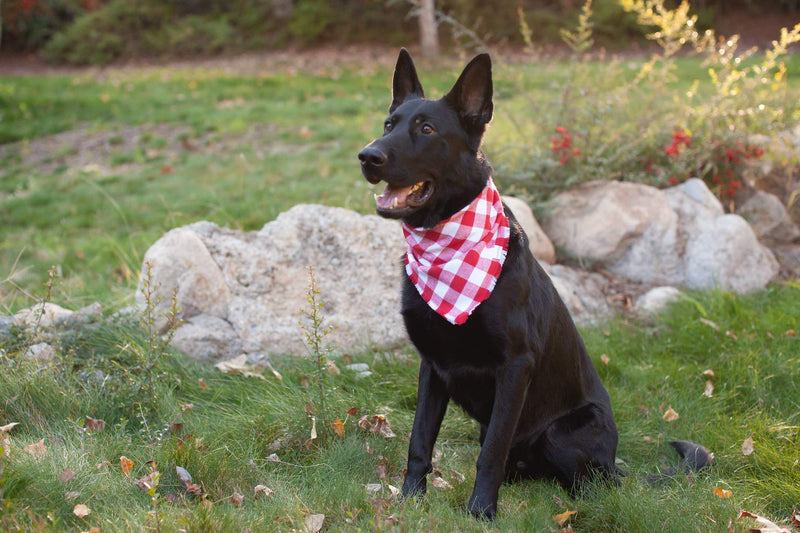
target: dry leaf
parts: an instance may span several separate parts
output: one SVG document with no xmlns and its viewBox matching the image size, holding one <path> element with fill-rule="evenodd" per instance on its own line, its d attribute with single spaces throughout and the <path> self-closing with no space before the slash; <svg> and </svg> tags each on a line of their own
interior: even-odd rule
<svg viewBox="0 0 800 533">
<path fill-rule="evenodd" d="M 86 430 L 92 432 L 99 433 L 104 431 L 106 426 L 106 422 L 100 419 L 96 419 L 86 415 L 85 420 L 85 424 L 84 426 Z"/>
<path fill-rule="evenodd" d="M 129 476 L 131 470 L 135 463 L 126 457 L 121 455 L 120 460 L 120 464 L 123 472 L 125 476 Z"/>
<path fill-rule="evenodd" d="M 184 426 L 184 422 L 171 422 L 170 421 L 169 426 L 170 433 L 174 435 L 178 434 L 182 432 Z"/>
<path fill-rule="evenodd" d="M 193 410 L 194 406 L 191 402 L 186 404 L 180 404 L 180 408 L 183 413 L 188 412 Z"/>
<path fill-rule="evenodd" d="M 299 134 L 302 138 L 307 139 L 311 138 L 312 134 L 311 130 L 306 126 L 302 126 L 299 131 Z"/>
<path fill-rule="evenodd" d="M 273 367 L 269 361 L 268 360 L 265 364 L 267 369 L 269 369 L 276 378 L 280 381 L 282 381 L 282 375 Z"/>
<path fill-rule="evenodd" d="M 791 337 L 795 337 L 797 334 L 796 330 L 792 329 L 790 329 L 785 332 L 785 336 Z"/>
<path fill-rule="evenodd" d="M 732 491 L 720 488 L 721 487 L 715 487 L 712 491 L 712 493 L 716 496 L 720 498 L 726 499 L 732 497 Z"/>
<path fill-rule="evenodd" d="M 793 506 L 793 509 L 791 519 L 792 523 L 797 527 L 800 528 L 800 510 Z"/>
<path fill-rule="evenodd" d="M 75 477 L 75 473 L 68 467 L 66 467 L 58 479 L 60 482 L 65 483 L 71 480 Z"/>
<path fill-rule="evenodd" d="M 577 514 L 577 511 L 570 511 L 568 510 L 564 512 L 556 515 L 553 518 L 559 527 L 563 527 L 569 520 L 573 515 Z"/>
<path fill-rule="evenodd" d="M 452 489 L 452 486 L 446 481 L 440 477 L 434 477 L 431 481 L 431 483 L 434 487 L 442 489 Z"/>
<path fill-rule="evenodd" d="M 82 504 L 76 504 L 73 510 L 73 514 L 80 518 L 84 518 L 89 515 L 91 511 L 86 505 Z"/>
<path fill-rule="evenodd" d="M 459 483 L 461 483 L 465 481 L 465 476 L 459 472 L 454 470 L 451 470 L 451 476 Z"/>
<path fill-rule="evenodd" d="M 16 426 L 20 424 L 16 422 L 12 422 L 5 425 L 1 426 L 0 427 L 0 434 L 9 432 L 12 429 Z"/>
<path fill-rule="evenodd" d="M 44 439 L 41 440 L 33 444 L 24 447 L 24 451 L 28 453 L 37 458 L 41 458 L 47 455 L 47 451 L 44 443 Z"/>
<path fill-rule="evenodd" d="M 385 479 L 386 477 L 386 465 L 382 463 L 377 466 L 376 470 L 376 474 L 379 480 L 380 479 Z"/>
<path fill-rule="evenodd" d="M 325 518 L 325 514 L 312 514 L 307 517 L 304 523 L 303 533 L 318 533 L 322 529 L 324 522 Z"/>
<path fill-rule="evenodd" d="M 388 484 L 387 487 L 389 490 L 392 496 L 398 496 L 400 493 L 400 489 L 390 484 Z"/>
<path fill-rule="evenodd" d="M 214 368 L 216 368 L 224 373 L 233 374 L 239 374 L 248 377 L 256 377 L 262 379 L 267 379 L 259 372 L 255 372 L 253 366 L 247 363 L 247 354 L 241 354 L 235 358 L 217 363 Z"/>
<path fill-rule="evenodd" d="M 352 407 L 346 411 L 346 414 L 350 416 L 354 416 L 357 414 L 358 410 L 356 407 Z"/>
<path fill-rule="evenodd" d="M 244 496 L 238 492 L 234 492 L 231 496 L 230 498 L 231 502 L 235 507 L 239 508 L 243 506 L 244 500 Z"/>
<path fill-rule="evenodd" d="M 179 481 L 185 488 L 192 483 L 192 477 L 188 471 L 184 468 L 176 465 L 176 473 Z"/>
<path fill-rule="evenodd" d="M 365 485 L 366 491 L 369 493 L 375 493 L 380 492 L 381 488 L 382 490 L 382 485 L 379 483 L 369 483 Z"/>
<path fill-rule="evenodd" d="M 271 453 L 265 460 L 268 462 L 281 462 L 278 455 L 274 453 Z"/>
<path fill-rule="evenodd" d="M 310 440 L 314 440 L 317 439 L 316 422 L 316 417 L 312 416 L 311 418 L 312 422 L 312 427 L 310 433 Z"/>
<path fill-rule="evenodd" d="M 753 437 L 751 436 L 750 436 L 743 442 L 742 447 L 742 451 L 743 455 L 747 456 L 751 455 L 754 451 Z"/>
<path fill-rule="evenodd" d="M 180 495 L 174 492 L 172 492 L 164 496 L 164 500 L 168 502 L 169 503 L 174 504 L 181 503 L 182 499 Z"/>
<path fill-rule="evenodd" d="M 146 492 L 150 490 L 153 486 L 155 482 L 156 478 L 159 474 L 157 471 L 154 470 L 149 473 L 136 480 L 135 483 L 142 491 Z"/>
<path fill-rule="evenodd" d="M 203 390 L 208 390 L 209 388 L 207 384 L 205 382 L 203 378 L 198 378 L 198 383 L 199 387 Z"/>
<path fill-rule="evenodd" d="M 265 496 L 269 496 L 275 493 L 274 492 L 273 490 L 264 485 L 259 484 L 255 486 L 254 491 L 254 496 L 257 497 L 259 493 L 263 493 Z"/>
<path fill-rule="evenodd" d="M 679 419 L 679 415 L 675 410 L 670 407 L 666 411 L 663 416 L 663 420 L 667 422 L 672 422 Z"/>
<path fill-rule="evenodd" d="M 706 380 L 703 395 L 707 397 L 711 397 L 713 394 L 714 389 L 714 385 L 712 381 L 710 380 Z"/>
<path fill-rule="evenodd" d="M 329 375 L 332 375 L 337 376 L 341 374 L 341 372 L 338 368 L 333 361 L 329 360 L 326 361 L 327 371 Z"/>
<path fill-rule="evenodd" d="M 699 321 L 702 323 L 707 325 L 715 330 L 719 331 L 719 326 L 715 323 L 710 320 L 704 318 L 700 318 Z"/>
<path fill-rule="evenodd" d="M 344 424 L 341 419 L 337 417 L 332 425 L 335 434 L 340 438 L 344 438 L 345 434 L 345 429 Z"/>
<path fill-rule="evenodd" d="M 110 466 L 110 461 L 106 460 L 103 461 L 99 463 L 94 466 L 95 469 L 99 469 L 108 466 Z"/>
<path fill-rule="evenodd" d="M 187 482 L 186 487 L 187 492 L 188 492 L 197 496 L 199 496 L 203 493 L 202 487 L 200 484 L 188 483 Z"/>
<path fill-rule="evenodd" d="M 738 336 L 734 333 L 730 331 L 726 331 L 726 336 L 733 338 L 734 340 L 738 340 Z"/>
<path fill-rule="evenodd" d="M 65 494 L 65 498 L 68 502 L 69 501 L 73 500 L 80 496 L 81 493 L 78 491 L 70 491 L 66 493 Z"/>
<path fill-rule="evenodd" d="M 605 365 L 608 366 L 610 362 L 610 359 L 607 354 L 603 353 L 600 357 L 601 362 Z"/>
<path fill-rule="evenodd" d="M 715 374 L 713 370 L 711 369 L 707 369 L 703 372 L 703 376 L 704 376 L 711 379 L 715 378 Z"/>
<path fill-rule="evenodd" d="M 766 518 L 746 511 L 741 511 L 738 517 L 740 519 L 743 517 L 748 517 L 753 519 L 764 527 L 758 528 L 750 528 L 748 532 L 759 533 L 791 533 L 789 529 L 779 526 L 773 522 Z"/>
</svg>

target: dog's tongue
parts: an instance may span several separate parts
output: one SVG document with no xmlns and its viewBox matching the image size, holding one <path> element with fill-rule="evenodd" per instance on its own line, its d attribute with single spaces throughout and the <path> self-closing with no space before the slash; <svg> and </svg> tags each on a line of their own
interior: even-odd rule
<svg viewBox="0 0 800 533">
<path fill-rule="evenodd" d="M 381 195 L 375 195 L 376 206 L 381 209 L 388 210 L 405 205 L 409 194 L 414 186 L 396 188 L 388 185 Z"/>
</svg>

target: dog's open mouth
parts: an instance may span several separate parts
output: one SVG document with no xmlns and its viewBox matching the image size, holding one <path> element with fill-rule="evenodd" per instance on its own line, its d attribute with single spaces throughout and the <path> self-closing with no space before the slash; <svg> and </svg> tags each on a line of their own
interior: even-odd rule
<svg viewBox="0 0 800 533">
<path fill-rule="evenodd" d="M 433 193 L 434 188 L 432 182 L 428 181 L 422 181 L 411 186 L 405 187 L 396 187 L 389 184 L 381 195 L 375 195 L 376 206 L 379 212 L 386 215 L 399 214 L 421 206 L 426 203 Z"/>
</svg>

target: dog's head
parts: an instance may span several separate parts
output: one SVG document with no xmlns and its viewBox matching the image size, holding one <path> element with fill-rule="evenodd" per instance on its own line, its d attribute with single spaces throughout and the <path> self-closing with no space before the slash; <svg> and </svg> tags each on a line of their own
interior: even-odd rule
<svg viewBox="0 0 800 533">
<path fill-rule="evenodd" d="M 400 219 L 415 227 L 432 227 L 467 205 L 484 188 L 488 174 L 488 166 L 479 151 L 482 138 L 493 112 L 491 62 L 488 54 L 478 55 L 467 65 L 450 91 L 440 100 L 426 99 L 411 57 L 405 49 L 401 49 L 394 72 L 392 100 L 382 136 L 365 147 L 358 155 L 365 178 L 371 183 L 386 182 L 386 190 L 376 198 L 377 213 L 383 217 Z"/>
</svg>

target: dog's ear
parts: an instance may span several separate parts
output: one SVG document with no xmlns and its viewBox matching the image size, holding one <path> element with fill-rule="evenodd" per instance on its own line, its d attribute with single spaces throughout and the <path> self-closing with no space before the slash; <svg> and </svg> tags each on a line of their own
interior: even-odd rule
<svg viewBox="0 0 800 533">
<path fill-rule="evenodd" d="M 483 127 L 491 120 L 493 112 L 493 105 L 492 101 L 493 89 L 490 55 L 484 53 L 473 58 L 463 71 L 455 84 L 445 98 L 458 112 L 462 119 L 472 126 Z"/>
<path fill-rule="evenodd" d="M 393 113 L 407 98 L 424 98 L 424 92 L 419 80 L 417 74 L 412 58 L 405 48 L 401 48 L 396 65 L 393 78 L 393 83 L 392 102 L 389 108 L 389 114 Z"/>
</svg>

